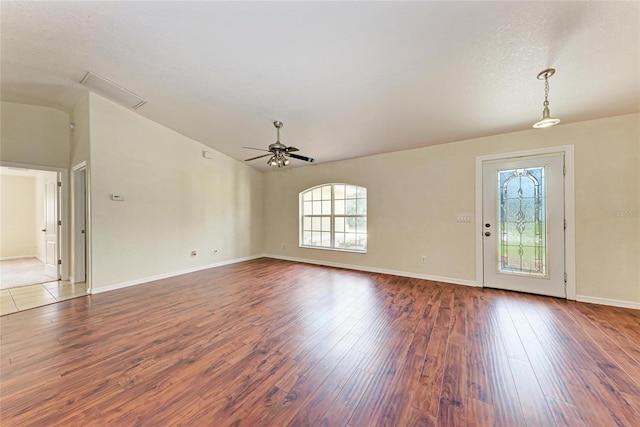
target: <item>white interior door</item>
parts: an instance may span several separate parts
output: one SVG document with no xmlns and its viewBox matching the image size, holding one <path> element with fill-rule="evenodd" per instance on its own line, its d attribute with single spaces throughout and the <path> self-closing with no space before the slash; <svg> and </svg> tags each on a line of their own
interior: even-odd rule
<svg viewBox="0 0 640 427">
<path fill-rule="evenodd" d="M 45 184 L 45 229 L 43 230 L 45 234 L 45 274 L 51 277 L 55 280 L 59 280 L 58 247 L 58 234 L 57 199 L 58 187 L 56 181 L 47 180 Z"/>
<path fill-rule="evenodd" d="M 483 163 L 483 242 L 484 286 L 561 297 L 566 297 L 565 281 L 564 216 L 564 154 L 554 154 L 539 157 L 519 158 Z"/>
</svg>

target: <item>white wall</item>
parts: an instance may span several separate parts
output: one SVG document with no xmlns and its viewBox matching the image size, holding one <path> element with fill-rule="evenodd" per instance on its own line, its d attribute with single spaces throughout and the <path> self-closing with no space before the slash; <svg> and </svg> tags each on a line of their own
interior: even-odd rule
<svg viewBox="0 0 640 427">
<path fill-rule="evenodd" d="M 198 268 L 217 263 L 261 254 L 263 249 L 263 195 L 262 174 L 254 169 L 92 93 L 90 99 L 90 160 L 92 288 L 97 292 L 102 288 L 113 288 L 157 276 Z M 111 194 L 121 194 L 125 200 L 119 203 L 110 199 Z M 213 159 L 203 159 L 202 150 L 212 151 Z M 195 249 L 199 255 L 193 257 L 189 254 Z M 217 248 L 218 254 L 210 254 Z"/>
<path fill-rule="evenodd" d="M 6 259 L 35 256 L 37 252 L 36 239 L 39 235 L 35 233 L 36 215 L 36 177 L 3 175 L 0 178 L 0 259 Z"/>
<path fill-rule="evenodd" d="M 280 256 L 442 277 L 462 282 L 475 282 L 475 224 L 455 223 L 457 213 L 475 213 L 475 160 L 477 156 L 564 145 L 575 145 L 577 294 L 582 297 L 601 298 L 640 304 L 640 113 L 597 120 L 563 125 L 543 130 L 530 130 L 345 161 L 275 171 L 265 174 L 265 207 L 266 253 Z M 362 254 L 298 248 L 298 193 L 307 188 L 328 182 L 344 182 L 368 187 L 368 254 Z M 427 264 L 419 263 L 420 255 L 427 255 Z"/>
</svg>

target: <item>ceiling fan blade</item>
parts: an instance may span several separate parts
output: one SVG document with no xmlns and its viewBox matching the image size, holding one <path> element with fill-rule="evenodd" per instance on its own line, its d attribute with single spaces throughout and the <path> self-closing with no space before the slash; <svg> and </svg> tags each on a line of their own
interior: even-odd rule
<svg viewBox="0 0 640 427">
<path fill-rule="evenodd" d="M 258 148 L 250 147 L 244 147 L 242 148 L 249 149 L 262 151 L 266 151 L 269 152 L 269 150 L 262 149 Z"/>
<path fill-rule="evenodd" d="M 297 159 L 313 163 L 315 162 L 315 159 L 313 158 L 308 157 L 295 154 L 287 153 L 285 153 L 286 156 Z"/>
<path fill-rule="evenodd" d="M 262 155 L 247 159 L 244 160 L 246 161 L 250 161 L 264 157 L 269 156 L 272 154 L 270 153 L 271 154 L 266 154 Z"/>
<path fill-rule="evenodd" d="M 285 151 L 288 152 L 299 151 L 299 149 L 295 147 L 291 146 L 289 147 L 287 147 Z"/>
</svg>

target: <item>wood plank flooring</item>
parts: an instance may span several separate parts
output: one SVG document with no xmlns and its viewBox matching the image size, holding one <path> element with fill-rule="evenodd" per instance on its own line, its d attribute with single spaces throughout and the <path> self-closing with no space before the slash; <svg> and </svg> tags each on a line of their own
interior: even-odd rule
<svg viewBox="0 0 640 427">
<path fill-rule="evenodd" d="M 571 302 L 551 298 L 302 264 L 263 258 L 46 306 L 1 317 L 0 425 L 5 426 L 343 426 L 640 426 L 640 311 Z"/>
</svg>

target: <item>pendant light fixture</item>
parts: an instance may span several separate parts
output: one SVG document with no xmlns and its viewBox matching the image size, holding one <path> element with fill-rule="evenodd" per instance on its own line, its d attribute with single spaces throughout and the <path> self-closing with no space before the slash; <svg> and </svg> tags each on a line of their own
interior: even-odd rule
<svg viewBox="0 0 640 427">
<path fill-rule="evenodd" d="M 555 74 L 555 68 L 549 68 L 542 71 L 537 75 L 537 79 L 541 80 L 544 79 L 545 83 L 545 99 L 543 105 L 544 106 L 542 119 L 534 124 L 533 123 L 533 128 L 544 128 L 552 126 L 560 123 L 560 119 L 555 118 L 550 115 L 548 96 L 549 90 L 549 86 L 548 79 Z"/>
</svg>

